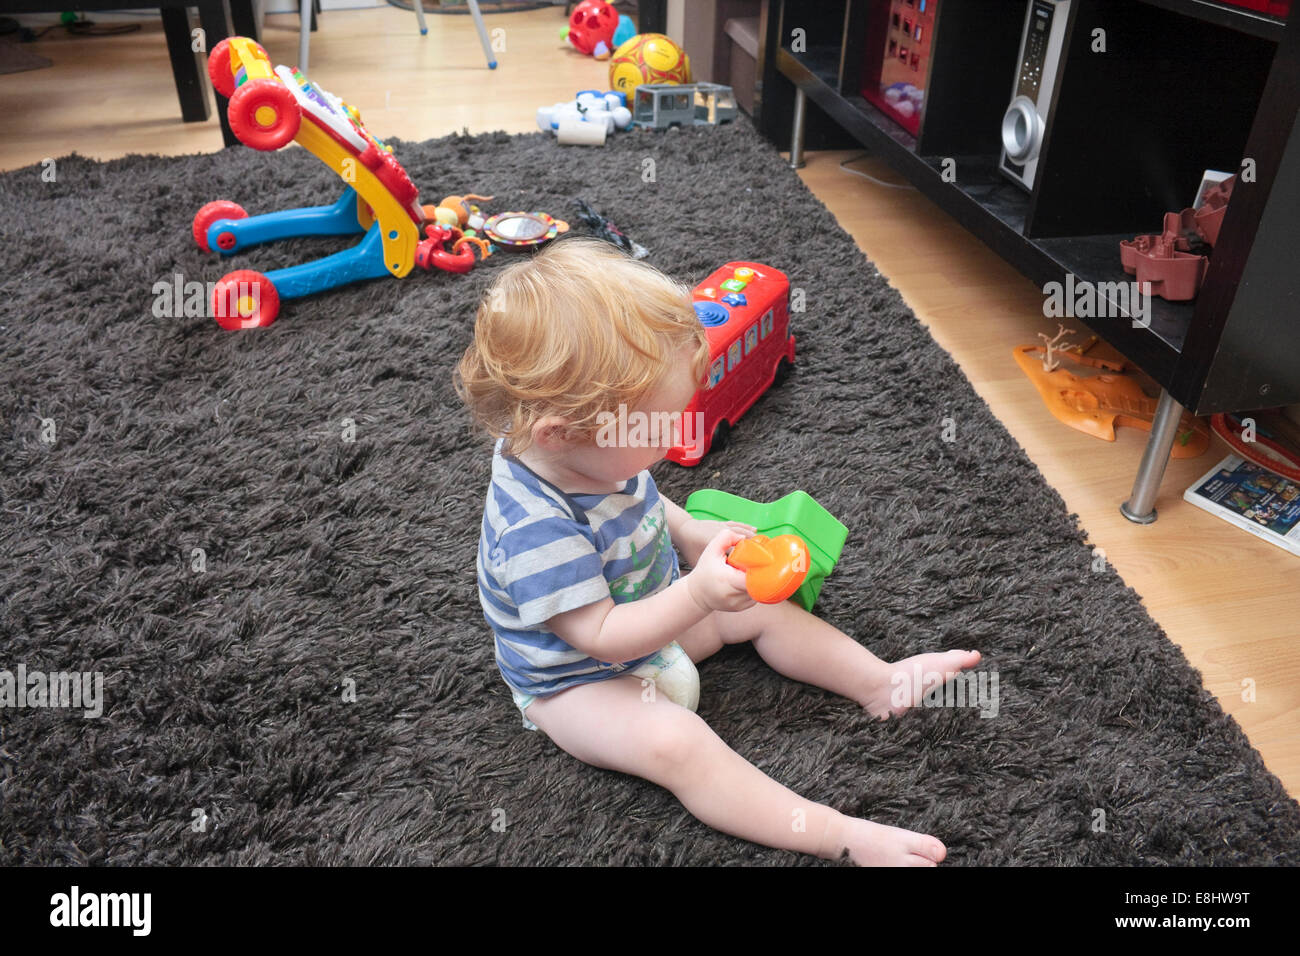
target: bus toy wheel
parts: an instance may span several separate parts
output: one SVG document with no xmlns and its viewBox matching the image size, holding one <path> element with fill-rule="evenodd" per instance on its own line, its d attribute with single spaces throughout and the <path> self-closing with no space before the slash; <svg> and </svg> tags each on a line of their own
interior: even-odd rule
<svg viewBox="0 0 1300 956">
<path fill-rule="evenodd" d="M 784 357 L 779 360 L 774 374 L 773 385 L 774 387 L 782 385 L 788 378 L 792 369 L 792 364 Z"/>
<path fill-rule="evenodd" d="M 731 427 L 726 420 L 721 420 L 715 428 L 711 437 L 709 451 L 720 451 L 726 448 L 729 438 Z"/>
</svg>

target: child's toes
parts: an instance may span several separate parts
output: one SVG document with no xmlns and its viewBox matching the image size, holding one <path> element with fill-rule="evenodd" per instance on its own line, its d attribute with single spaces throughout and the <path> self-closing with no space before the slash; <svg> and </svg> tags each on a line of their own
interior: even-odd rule
<svg viewBox="0 0 1300 956">
<path fill-rule="evenodd" d="M 956 650 L 947 652 L 943 655 L 945 676 L 950 676 L 961 671 L 975 667 L 980 661 L 982 657 L 979 651 L 971 651 Z"/>
<path fill-rule="evenodd" d="M 925 861 L 924 865 L 935 865 L 943 861 L 946 857 L 946 846 L 936 838 L 925 835 L 917 834 L 913 845 L 909 848 L 911 853 Z"/>
</svg>

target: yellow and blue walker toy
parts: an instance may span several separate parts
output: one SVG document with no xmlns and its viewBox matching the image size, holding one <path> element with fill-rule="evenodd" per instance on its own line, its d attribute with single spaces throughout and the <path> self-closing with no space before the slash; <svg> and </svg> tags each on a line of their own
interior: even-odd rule
<svg viewBox="0 0 1300 956">
<path fill-rule="evenodd" d="M 232 130 L 245 145 L 270 152 L 296 140 L 343 179 L 346 190 L 333 205 L 292 209 L 251 216 L 235 202 L 220 200 L 203 205 L 193 220 L 193 237 L 200 248 L 228 256 L 256 244 L 297 236 L 366 234 L 359 245 L 315 261 L 266 273 L 240 269 L 224 276 L 213 289 L 212 308 L 218 324 L 229 330 L 268 326 L 278 317 L 280 299 L 304 296 L 349 283 L 387 275 L 404 278 L 416 265 L 464 273 L 474 265 L 473 244 L 486 254 L 486 243 L 463 237 L 458 229 L 430 223 L 422 240 L 419 231 L 426 218 L 418 199 L 418 190 L 389 148 L 363 127 L 357 110 L 285 66 L 273 67 L 265 50 L 250 38 L 234 37 L 221 41 L 209 55 L 208 70 L 216 90 L 229 98 L 228 115 Z"/>
</svg>

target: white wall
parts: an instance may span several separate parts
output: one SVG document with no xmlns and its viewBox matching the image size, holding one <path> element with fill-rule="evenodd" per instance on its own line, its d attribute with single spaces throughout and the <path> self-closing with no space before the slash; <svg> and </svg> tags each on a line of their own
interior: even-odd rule
<svg viewBox="0 0 1300 956">
<path fill-rule="evenodd" d="M 685 5 L 688 0 L 668 0 L 666 14 L 666 35 L 676 40 L 680 43 L 684 35 L 685 13 Z"/>
</svg>

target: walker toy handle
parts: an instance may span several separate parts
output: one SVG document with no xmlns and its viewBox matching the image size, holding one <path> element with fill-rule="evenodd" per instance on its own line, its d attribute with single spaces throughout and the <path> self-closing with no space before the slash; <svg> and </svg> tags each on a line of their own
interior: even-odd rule
<svg viewBox="0 0 1300 956">
<path fill-rule="evenodd" d="M 810 566 L 810 557 L 807 544 L 795 534 L 783 534 L 771 539 L 760 533 L 740 541 L 727 552 L 727 564 L 746 572 L 746 588 L 751 597 L 759 603 L 775 604 L 790 598 L 804 581 Z"/>
</svg>

